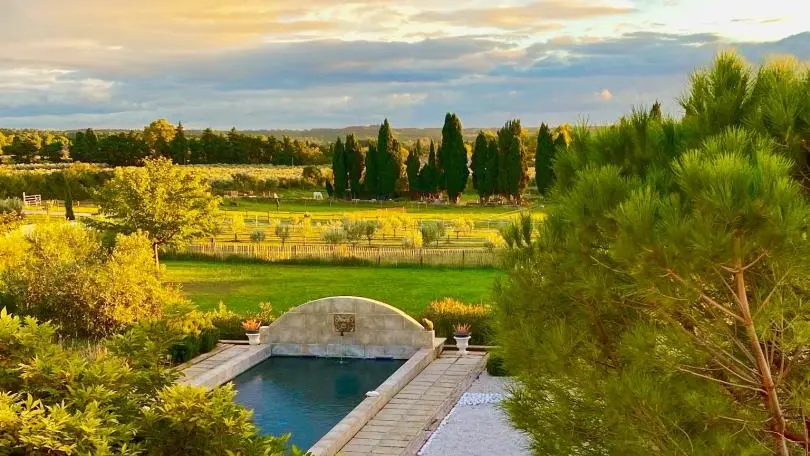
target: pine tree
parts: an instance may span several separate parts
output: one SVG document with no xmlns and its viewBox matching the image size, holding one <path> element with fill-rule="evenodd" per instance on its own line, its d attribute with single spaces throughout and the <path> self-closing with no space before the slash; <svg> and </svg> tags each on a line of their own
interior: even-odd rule
<svg viewBox="0 0 810 456">
<path fill-rule="evenodd" d="M 170 145 L 172 160 L 178 164 L 187 164 L 189 156 L 189 144 L 184 132 L 184 127 L 181 121 L 176 128 L 174 136 L 171 140 Z"/>
<path fill-rule="evenodd" d="M 650 117 L 655 121 L 656 121 L 660 122 L 661 121 L 663 117 L 662 112 L 662 106 L 660 102 L 656 100 L 652 107 L 650 111 Z"/>
<path fill-rule="evenodd" d="M 501 193 L 498 185 L 499 173 L 499 146 L 497 137 L 493 135 L 488 135 L 488 148 L 486 170 L 485 176 L 482 180 L 483 185 L 487 191 L 487 198 Z"/>
<path fill-rule="evenodd" d="M 449 200 L 455 203 L 459 201 L 460 196 L 466 186 L 469 175 L 468 160 L 467 151 L 464 143 L 461 123 L 458 117 L 452 113 L 447 113 L 442 131 L 442 143 L 440 148 L 439 165 L 441 167 L 442 181 L 447 192 Z"/>
<path fill-rule="evenodd" d="M 348 180 L 348 174 L 345 149 L 343 143 L 339 137 L 338 137 L 334 145 L 332 166 L 334 179 L 334 192 L 336 197 L 341 199 L 345 197 Z"/>
<path fill-rule="evenodd" d="M 419 179 L 420 165 L 420 157 L 422 152 L 421 147 L 421 141 L 417 140 L 415 147 L 409 153 L 406 162 L 406 171 L 411 199 L 415 199 L 417 195 L 421 192 Z"/>
<path fill-rule="evenodd" d="M 542 122 L 538 134 L 535 159 L 535 178 L 538 192 L 545 196 L 551 187 L 554 179 L 553 172 L 553 164 L 556 147 L 550 130 L 546 124 Z"/>
<path fill-rule="evenodd" d="M 498 132 L 499 157 L 498 166 L 498 187 L 501 194 L 511 199 L 520 200 L 522 192 L 528 179 L 526 154 L 521 139 L 521 130 L 520 120 L 510 120 Z"/>
<path fill-rule="evenodd" d="M 362 190 L 362 185 L 361 180 L 365 164 L 363 155 L 358 143 L 355 141 L 354 134 L 347 135 L 344 148 L 345 152 L 345 160 L 347 172 L 347 184 L 352 198 L 358 198 Z"/>
</svg>

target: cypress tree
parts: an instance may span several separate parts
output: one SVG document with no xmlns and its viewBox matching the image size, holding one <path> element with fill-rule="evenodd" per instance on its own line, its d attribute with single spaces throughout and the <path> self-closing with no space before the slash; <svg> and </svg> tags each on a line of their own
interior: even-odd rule
<svg viewBox="0 0 810 456">
<path fill-rule="evenodd" d="M 90 162 L 98 163 L 103 161 L 98 144 L 98 138 L 93 129 L 92 128 L 88 128 L 85 133 L 85 138 L 87 146 L 87 160 Z"/>
<path fill-rule="evenodd" d="M 361 150 L 353 135 L 347 135 L 344 147 L 345 163 L 347 174 L 347 183 L 349 191 L 351 197 L 358 197 L 361 192 L 362 186 L 361 182 L 365 161 Z"/>
<path fill-rule="evenodd" d="M 498 186 L 501 194 L 511 199 L 520 200 L 521 194 L 527 180 L 527 165 L 525 157 L 526 156 L 523 145 L 521 141 L 521 128 L 520 121 L 516 119 L 508 122 L 498 132 L 499 155 Z"/>
<path fill-rule="evenodd" d="M 75 161 L 88 162 L 89 160 L 87 139 L 83 131 L 76 132 L 71 145 L 70 150 L 70 157 Z"/>
<path fill-rule="evenodd" d="M 535 178 L 538 191 L 541 195 L 546 195 L 552 184 L 553 180 L 553 163 L 556 147 L 551 132 L 546 124 L 542 122 L 538 134 L 535 161 Z"/>
<path fill-rule="evenodd" d="M 334 179 L 334 193 L 337 198 L 344 198 L 346 190 L 348 176 L 345 149 L 343 143 L 339 137 L 334 145 L 334 149 L 332 166 Z"/>
<path fill-rule="evenodd" d="M 377 150 L 377 145 L 375 141 L 370 141 L 366 155 L 366 167 L 364 183 L 368 195 L 372 198 L 376 198 L 379 193 L 379 160 Z"/>
<path fill-rule="evenodd" d="M 414 149 L 409 152 L 406 163 L 406 171 L 408 180 L 408 184 L 411 197 L 413 199 L 418 195 L 421 190 L 420 187 L 420 166 L 421 146 L 421 142 L 418 139 Z"/>
<path fill-rule="evenodd" d="M 401 173 L 401 157 L 398 143 L 394 140 L 390 125 L 387 119 L 385 119 L 379 130 L 376 153 L 377 161 L 377 194 L 384 199 L 393 195 L 396 185 Z"/>
<path fill-rule="evenodd" d="M 442 170 L 442 182 L 447 192 L 448 198 L 452 202 L 457 203 L 466 185 L 469 175 L 468 161 L 467 152 L 464 144 L 460 119 L 454 113 L 448 113 L 445 118 L 445 122 L 442 131 L 442 144 L 440 150 L 440 166 Z"/>
<path fill-rule="evenodd" d="M 483 184 L 487 191 L 486 197 L 490 197 L 499 193 L 498 181 L 499 171 L 499 146 L 497 137 L 493 135 L 487 135 L 487 143 L 488 151 L 486 157 L 486 172 L 482 181 Z"/>
<path fill-rule="evenodd" d="M 438 176 L 436 153 L 435 145 L 433 141 L 430 142 L 428 160 L 422 168 L 420 172 L 420 186 L 423 192 L 427 194 L 431 197 L 434 197 L 438 192 L 438 184 L 437 180 Z"/>
<path fill-rule="evenodd" d="M 481 130 L 476 139 L 474 146 L 471 162 L 473 185 L 477 192 L 482 203 L 491 193 L 487 185 L 487 167 L 490 163 L 488 155 L 489 153 L 489 141 L 487 135 Z"/>
<path fill-rule="evenodd" d="M 175 134 L 170 143 L 171 155 L 174 163 L 181 164 L 185 164 L 188 162 L 189 154 L 189 144 L 184 132 L 184 127 L 181 121 L 176 128 Z"/>
</svg>

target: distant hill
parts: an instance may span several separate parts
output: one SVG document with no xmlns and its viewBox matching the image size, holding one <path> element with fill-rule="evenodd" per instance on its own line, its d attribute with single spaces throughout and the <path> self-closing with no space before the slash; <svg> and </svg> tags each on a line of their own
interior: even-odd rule
<svg viewBox="0 0 810 456">
<path fill-rule="evenodd" d="M 371 139 L 377 137 L 379 125 L 370 125 L 368 126 L 351 126 L 343 128 L 321 128 L 302 130 L 287 130 L 281 129 L 259 130 L 245 130 L 241 132 L 250 134 L 279 137 L 288 136 L 293 138 L 308 139 L 320 142 L 334 142 L 338 136 L 344 137 L 348 134 L 352 134 L 359 139 Z M 412 142 L 418 139 L 429 140 L 439 140 L 441 136 L 441 128 L 394 128 L 395 135 L 401 142 Z M 481 128 L 466 128 L 462 131 L 466 141 L 473 141 Z M 486 131 L 496 132 L 498 128 L 482 128 Z M 192 134 L 199 134 L 199 131 L 192 131 Z"/>
</svg>

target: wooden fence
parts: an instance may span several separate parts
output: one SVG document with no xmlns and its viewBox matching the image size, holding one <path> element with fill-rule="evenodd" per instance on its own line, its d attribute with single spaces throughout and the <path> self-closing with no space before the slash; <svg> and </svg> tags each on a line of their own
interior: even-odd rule
<svg viewBox="0 0 810 456">
<path fill-rule="evenodd" d="M 499 255 L 497 250 L 479 249 L 441 249 L 429 248 L 415 249 L 391 247 L 368 247 L 341 245 L 336 246 L 326 245 L 298 245 L 280 246 L 256 244 L 246 244 L 210 243 L 206 244 L 194 244 L 177 250 L 173 250 L 168 253 L 197 255 L 222 259 L 233 256 L 256 259 L 271 262 L 298 260 L 320 260 L 337 262 L 356 259 L 366 261 L 380 265 L 426 265 L 468 268 L 485 267 L 494 267 L 499 265 Z"/>
</svg>

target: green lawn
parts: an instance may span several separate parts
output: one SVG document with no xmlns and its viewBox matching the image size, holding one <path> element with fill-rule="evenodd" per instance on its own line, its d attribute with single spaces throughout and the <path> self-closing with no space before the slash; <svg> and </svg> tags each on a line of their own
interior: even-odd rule
<svg viewBox="0 0 810 456">
<path fill-rule="evenodd" d="M 342 295 L 356 295 L 376 299 L 399 308 L 413 315 L 417 314 L 432 300 L 447 296 L 474 303 L 491 301 L 493 282 L 501 273 L 496 270 L 466 270 L 332 266 L 253 264 L 194 261 L 165 261 L 168 282 L 180 284 L 185 295 L 203 309 L 214 309 L 220 300 L 236 311 L 255 311 L 259 302 L 271 302 L 275 311 L 283 311 L 317 298 Z"/>
</svg>

